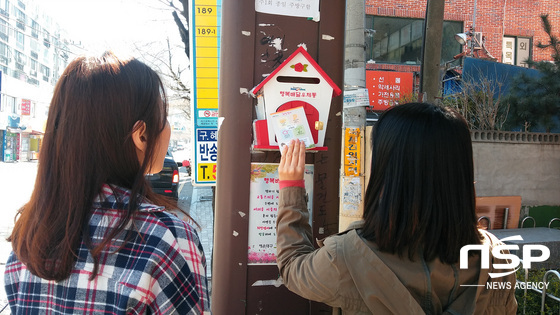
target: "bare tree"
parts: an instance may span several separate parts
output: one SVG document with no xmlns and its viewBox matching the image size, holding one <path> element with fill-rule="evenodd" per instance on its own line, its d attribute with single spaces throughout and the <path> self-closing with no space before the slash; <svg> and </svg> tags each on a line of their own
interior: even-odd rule
<svg viewBox="0 0 560 315">
<path fill-rule="evenodd" d="M 188 0 L 180 0 L 176 1 L 172 0 L 157 0 L 161 3 L 173 9 L 171 13 L 174 21 L 178 28 L 179 33 L 184 46 L 184 51 L 186 56 L 190 61 L 190 46 L 189 27 L 188 4 Z M 180 8 L 176 3 L 177 1 L 180 5 Z"/>
<path fill-rule="evenodd" d="M 191 95 L 190 80 L 190 70 L 189 37 L 188 0 L 138 0 L 137 5 L 143 6 L 147 10 L 154 11 L 153 20 L 158 25 L 172 23 L 176 25 L 179 32 L 181 42 L 178 42 L 177 34 L 170 33 L 167 37 L 146 42 L 141 43 L 137 42 L 133 44 L 137 55 L 159 73 L 168 88 L 168 97 L 171 107 L 176 114 L 178 111 L 183 114 L 188 121 L 191 117 L 190 100 Z"/>
<path fill-rule="evenodd" d="M 491 79 L 485 76 L 480 76 L 476 79 L 463 77 L 462 82 L 462 90 L 458 93 L 444 98 L 443 103 L 447 106 L 453 107 L 463 115 L 469 124 L 470 129 L 483 130 L 502 130 L 506 121 L 509 109 L 509 105 L 503 101 L 503 97 L 502 88 L 505 84 L 499 78 Z"/>
<path fill-rule="evenodd" d="M 165 38 L 165 43 L 157 42 L 153 42 L 142 45 L 135 44 L 135 49 L 144 61 L 157 71 L 169 88 L 168 97 L 171 107 L 178 110 L 185 115 L 186 119 L 190 120 L 191 115 L 190 104 L 190 94 L 191 90 L 187 80 L 189 78 L 184 74 L 188 74 L 189 67 L 188 62 L 185 66 L 176 60 L 182 57 L 177 58 L 174 52 L 177 52 L 178 48 L 172 46 L 169 38 Z"/>
</svg>

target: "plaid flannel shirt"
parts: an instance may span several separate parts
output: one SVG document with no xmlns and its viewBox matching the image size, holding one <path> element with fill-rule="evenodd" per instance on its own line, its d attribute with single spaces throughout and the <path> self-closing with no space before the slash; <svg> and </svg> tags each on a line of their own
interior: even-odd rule
<svg viewBox="0 0 560 315">
<path fill-rule="evenodd" d="M 59 282 L 45 280 L 31 274 L 12 252 L 6 265 L 5 274 L 5 286 L 12 314 L 210 314 L 206 272 L 206 263 L 203 249 L 196 232 L 190 225 L 144 199 L 133 220 L 118 237 L 105 248 L 100 257 L 99 274 L 93 281 L 88 281 L 93 269 L 93 259 L 83 241 L 78 249 L 78 258 L 69 278 Z M 89 226 L 93 244 L 99 243 L 115 224 L 117 220 L 127 207 L 130 195 L 129 191 L 113 186 L 104 185 L 101 195 L 95 200 Z M 123 248 L 116 252 L 126 239 L 127 231 L 130 239 Z"/>
</svg>

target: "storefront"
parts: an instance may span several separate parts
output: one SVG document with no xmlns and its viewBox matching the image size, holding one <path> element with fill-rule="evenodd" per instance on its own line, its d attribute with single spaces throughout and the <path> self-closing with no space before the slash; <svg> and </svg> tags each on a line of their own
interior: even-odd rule
<svg viewBox="0 0 560 315">
<path fill-rule="evenodd" d="M 19 142 L 20 140 L 19 147 L 19 152 L 18 161 L 23 162 L 29 161 L 30 159 L 30 133 L 28 132 L 22 132 L 20 133 Z"/>
<path fill-rule="evenodd" d="M 29 138 L 29 160 L 37 160 L 39 157 L 39 153 L 42 142 L 43 137 L 43 133 L 38 131 L 32 131 Z"/>
<path fill-rule="evenodd" d="M 21 135 L 18 131 L 12 130 L 11 128 L 7 128 L 7 130 L 3 130 L 2 135 L 2 162 L 14 162 L 19 160 L 20 143 L 20 139 Z"/>
</svg>

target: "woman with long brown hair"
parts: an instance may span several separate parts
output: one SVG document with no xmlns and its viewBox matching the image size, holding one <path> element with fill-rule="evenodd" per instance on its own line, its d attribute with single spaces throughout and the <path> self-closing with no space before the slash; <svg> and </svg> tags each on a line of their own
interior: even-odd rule
<svg viewBox="0 0 560 315">
<path fill-rule="evenodd" d="M 40 154 L 36 183 L 30 201 L 20 209 L 11 237 L 13 251 L 6 265 L 5 286 L 12 314 L 30 313 L 177 314 L 201 314 L 209 312 L 205 257 L 195 229 L 165 210 L 177 208 L 176 203 L 153 193 L 145 178 L 146 174 L 159 172 L 162 168 L 170 137 L 170 127 L 167 121 L 167 103 L 162 82 L 154 71 L 136 59 L 122 60 L 109 52 L 99 58 L 80 57 L 70 63 L 57 83 L 50 106 L 44 139 Z"/>
</svg>

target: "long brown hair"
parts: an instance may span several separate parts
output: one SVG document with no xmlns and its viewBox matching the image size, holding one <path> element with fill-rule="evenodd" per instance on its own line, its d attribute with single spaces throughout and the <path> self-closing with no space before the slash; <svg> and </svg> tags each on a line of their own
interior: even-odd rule
<svg viewBox="0 0 560 315">
<path fill-rule="evenodd" d="M 173 208 L 176 204 L 153 193 L 144 176 L 151 163 L 158 137 L 165 127 L 167 116 L 167 103 L 162 82 L 157 74 L 146 65 L 136 59 L 122 60 L 109 52 L 98 58 L 90 57 L 79 57 L 70 63 L 57 83 L 50 106 L 43 143 L 41 149 L 35 186 L 29 202 L 20 209 L 10 240 L 16 255 L 33 274 L 45 279 L 61 281 L 69 276 L 76 261 L 76 251 L 82 240 L 88 247 L 94 259 L 95 266 L 92 278 L 96 276 L 101 251 L 116 235 L 120 233 L 135 214 L 141 197 L 145 197 L 155 203 Z M 129 207 L 117 226 L 100 244 L 92 244 L 89 234 L 89 222 L 94 198 L 99 194 L 104 183 L 117 185 L 132 190 Z M 131 135 L 136 121 L 144 121 L 146 129 L 147 146 L 142 164 L 140 164 Z"/>
</svg>

